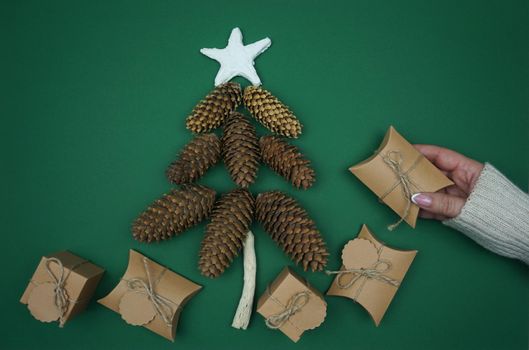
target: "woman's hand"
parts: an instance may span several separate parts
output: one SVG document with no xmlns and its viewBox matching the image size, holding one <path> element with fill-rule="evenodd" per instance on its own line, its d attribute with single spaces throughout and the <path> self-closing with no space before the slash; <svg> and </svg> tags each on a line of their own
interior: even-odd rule
<svg viewBox="0 0 529 350">
<path fill-rule="evenodd" d="M 411 200 L 421 208 L 420 217 L 432 219 L 443 220 L 455 217 L 460 213 L 480 174 L 484 166 L 483 164 L 448 149 L 431 145 L 414 145 L 416 149 L 420 152 L 456 184 L 434 193 L 417 193 L 412 196 Z"/>
</svg>

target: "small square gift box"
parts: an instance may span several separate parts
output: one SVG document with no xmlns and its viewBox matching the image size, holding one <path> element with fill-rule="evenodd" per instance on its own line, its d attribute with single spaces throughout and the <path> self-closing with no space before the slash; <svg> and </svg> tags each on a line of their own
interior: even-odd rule
<svg viewBox="0 0 529 350">
<path fill-rule="evenodd" d="M 42 258 L 20 300 L 21 303 L 26 304 L 31 314 L 38 320 L 42 322 L 49 322 L 58 321 L 60 328 L 74 316 L 84 310 L 92 296 L 104 272 L 103 269 L 84 259 L 67 251 L 62 251 Z"/>
<path fill-rule="evenodd" d="M 288 336 L 292 341 L 297 342 L 305 331 L 316 328 L 322 324 L 326 316 L 327 305 L 322 294 L 293 272 L 290 268 L 285 267 L 276 279 L 268 286 L 266 291 L 260 298 L 257 305 L 257 311 L 265 318 L 265 322 L 268 328 L 273 329 L 278 329 Z"/>
<path fill-rule="evenodd" d="M 377 240 L 367 226 L 363 225 L 357 237 L 346 244 L 342 252 L 342 268 L 338 271 L 327 271 L 328 274 L 332 274 L 336 276 L 326 294 L 332 296 L 340 296 L 352 299 L 364 307 L 369 313 L 377 326 L 378 326 L 396 293 L 417 253 L 417 250 L 406 251 L 389 248 Z"/>
<path fill-rule="evenodd" d="M 116 312 L 129 324 L 137 326 L 142 326 L 174 342 L 178 320 L 183 307 L 202 287 L 133 250 L 130 250 L 127 270 L 116 287 L 105 297 L 99 300 L 99 303 Z"/>
<path fill-rule="evenodd" d="M 434 192 L 454 184 L 448 178 L 406 140 L 391 126 L 387 132 L 378 150 L 369 158 L 349 168 L 355 176 L 377 195 L 379 199 L 387 205 L 402 218 L 387 228 L 393 231 L 402 221 L 406 221 L 411 227 L 415 227 L 419 209 L 411 200 L 412 195 L 419 192 Z"/>
</svg>

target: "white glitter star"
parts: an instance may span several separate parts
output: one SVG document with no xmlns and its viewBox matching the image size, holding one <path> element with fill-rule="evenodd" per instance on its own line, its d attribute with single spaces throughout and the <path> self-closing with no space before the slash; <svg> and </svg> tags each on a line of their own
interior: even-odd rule
<svg viewBox="0 0 529 350">
<path fill-rule="evenodd" d="M 230 80 L 236 76 L 241 76 L 247 79 L 255 86 L 261 85 L 260 79 L 254 67 L 254 59 L 268 48 L 271 44 L 271 40 L 266 38 L 245 46 L 242 41 L 242 34 L 239 28 L 234 28 L 232 31 L 228 41 L 228 45 L 223 49 L 211 48 L 204 48 L 200 50 L 201 53 L 219 62 L 221 66 L 215 78 L 215 87 Z"/>
</svg>

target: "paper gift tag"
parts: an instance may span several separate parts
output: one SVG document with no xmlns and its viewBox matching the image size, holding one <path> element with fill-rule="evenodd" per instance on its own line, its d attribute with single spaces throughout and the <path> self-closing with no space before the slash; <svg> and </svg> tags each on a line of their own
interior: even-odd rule
<svg viewBox="0 0 529 350">
<path fill-rule="evenodd" d="M 130 250 L 128 267 L 117 286 L 106 296 L 97 302 L 120 314 L 125 321 L 132 325 L 140 325 L 174 342 L 178 320 L 183 307 L 202 287 L 133 250 Z M 156 310 L 151 298 L 146 296 L 150 293 L 156 296 L 158 303 L 157 307 L 164 312 L 163 316 Z M 149 293 L 146 288 L 152 283 L 153 289 Z M 132 281 L 135 288 L 131 289 Z M 149 275 L 152 280 L 149 284 Z M 165 316 L 168 322 L 164 321 Z"/>
<path fill-rule="evenodd" d="M 379 259 L 379 255 L 377 249 L 373 243 L 366 239 L 358 238 L 348 242 L 344 248 L 342 252 L 342 262 L 346 269 L 358 269 L 367 267 L 375 265 Z"/>
<path fill-rule="evenodd" d="M 152 321 L 156 315 L 156 312 L 148 296 L 138 293 L 131 292 L 125 294 L 121 299 L 119 306 L 119 311 L 122 317 L 127 323 L 132 325 L 141 326 L 146 324 Z"/>
<path fill-rule="evenodd" d="M 257 311 L 266 319 L 280 315 L 292 305 L 293 298 L 302 294 L 306 295 L 304 302 L 299 310 L 288 317 L 282 322 L 278 328 L 292 340 L 296 343 L 305 331 L 317 328 L 325 321 L 327 305 L 321 293 L 310 285 L 303 279 L 292 271 L 290 268 L 286 267 L 268 287 L 267 290 L 260 298 L 257 305 Z"/>
<path fill-rule="evenodd" d="M 389 248 L 377 240 L 367 226 L 363 225 L 357 238 L 350 241 L 346 244 L 342 252 L 342 267 L 332 283 L 326 294 L 333 296 L 340 296 L 352 299 L 364 307 L 371 316 L 378 327 L 417 253 L 417 250 L 406 251 Z M 365 269 L 364 274 L 358 271 L 351 273 L 346 271 L 352 269 Z M 369 278 L 368 273 L 372 274 Z"/>
<path fill-rule="evenodd" d="M 50 283 L 45 283 L 37 286 L 33 289 L 29 297 L 28 302 L 28 308 L 33 316 L 33 317 L 42 322 L 50 322 L 57 321 L 60 317 L 60 311 L 55 303 L 55 286 Z"/>
<path fill-rule="evenodd" d="M 388 130 L 378 150 L 369 158 L 349 168 L 354 175 L 369 188 L 386 204 L 392 209 L 411 226 L 415 228 L 419 207 L 412 203 L 404 187 L 408 186 L 411 194 L 422 192 L 435 192 L 454 183 L 450 180 L 407 141 L 391 126 Z M 408 183 L 403 184 L 402 179 Z"/>
</svg>

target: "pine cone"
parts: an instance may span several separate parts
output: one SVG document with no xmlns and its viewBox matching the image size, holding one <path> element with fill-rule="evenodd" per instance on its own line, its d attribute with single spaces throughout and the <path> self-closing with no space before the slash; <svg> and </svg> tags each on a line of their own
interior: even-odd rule
<svg viewBox="0 0 529 350">
<path fill-rule="evenodd" d="M 240 85 L 241 84 L 230 82 L 218 86 L 213 90 L 202 100 L 194 108 L 190 116 L 187 117 L 186 124 L 187 128 L 196 133 L 208 132 L 213 129 L 219 127 L 224 121 L 227 116 L 241 103 L 242 93 Z"/>
<path fill-rule="evenodd" d="M 292 183 L 297 188 L 301 188 L 306 189 L 312 186 L 315 181 L 315 175 L 314 171 L 310 166 L 310 161 L 304 158 L 297 147 L 289 144 L 284 140 L 276 136 L 264 136 L 260 138 L 260 144 L 262 159 L 264 163 L 280 175 Z"/>
<path fill-rule="evenodd" d="M 236 184 L 243 188 L 247 188 L 255 181 L 259 165 L 260 155 L 259 145 L 255 130 L 253 126 L 245 116 L 239 113 L 235 112 L 228 117 L 224 127 L 224 134 L 222 138 L 222 152 L 224 160 L 231 177 Z"/>
<path fill-rule="evenodd" d="M 192 184 L 182 185 L 180 190 L 174 189 L 168 194 L 157 200 L 150 206 L 134 221 L 132 229 L 133 237 L 137 240 L 143 242 L 148 242 L 164 240 L 168 239 L 197 224 L 201 221 L 209 216 L 215 200 L 215 191 L 204 186 Z"/>
<path fill-rule="evenodd" d="M 260 122 L 267 128 L 273 132 L 288 137 L 297 138 L 301 133 L 302 126 L 291 110 L 269 92 L 261 87 L 253 86 L 247 86 L 244 91 L 243 100 L 246 107 L 256 119 Z"/>
<path fill-rule="evenodd" d="M 236 189 L 226 194 L 216 203 L 212 213 L 211 222 L 207 225 L 205 236 L 201 245 L 199 265 L 202 275 L 212 278 L 217 277 L 222 274 L 238 254 L 242 247 L 253 218 L 254 208 L 254 200 L 250 193 L 244 189 Z"/>
<path fill-rule="evenodd" d="M 328 252 L 324 241 L 314 223 L 309 217 L 306 211 L 298 205 L 294 199 L 278 191 L 270 191 L 258 195 L 256 201 L 256 218 L 275 241 L 290 257 L 297 264 L 301 261 L 305 271 L 309 268 L 313 271 L 318 271 L 323 270 L 327 263 Z"/>
<path fill-rule="evenodd" d="M 177 160 L 172 163 L 168 168 L 166 172 L 166 176 L 171 183 L 180 184 L 193 182 L 202 176 L 212 166 L 217 163 L 220 157 L 220 139 L 214 134 L 205 134 L 197 136 L 187 144 L 178 156 Z"/>
</svg>

